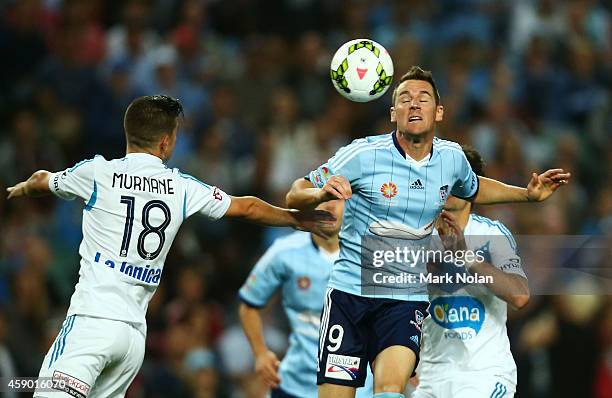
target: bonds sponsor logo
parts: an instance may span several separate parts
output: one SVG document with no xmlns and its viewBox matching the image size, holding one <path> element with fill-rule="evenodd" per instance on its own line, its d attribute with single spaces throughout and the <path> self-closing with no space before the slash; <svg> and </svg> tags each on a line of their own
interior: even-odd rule
<svg viewBox="0 0 612 398">
<path fill-rule="evenodd" d="M 499 267 L 503 271 L 512 271 L 521 269 L 521 263 L 519 258 L 511 258 L 507 260 L 508 261 Z"/>
<path fill-rule="evenodd" d="M 485 321 L 485 308 L 482 302 L 474 297 L 466 296 L 450 296 L 446 297 L 438 297 L 432 301 L 430 307 L 433 320 L 440 326 L 446 329 L 457 332 L 460 334 L 452 333 L 445 335 L 448 338 L 459 338 L 464 339 L 461 332 L 465 332 L 465 338 L 470 338 L 479 333 Z"/>
<path fill-rule="evenodd" d="M 328 354 L 327 359 L 325 377 L 341 380 L 350 380 L 348 381 L 356 380 L 359 370 L 360 362 L 360 358 L 356 357 L 332 354 Z"/>
<path fill-rule="evenodd" d="M 91 389 L 90 385 L 77 378 L 62 372 L 56 370 L 53 374 L 52 378 L 54 389 L 62 391 L 74 397 L 81 398 L 86 398 L 89 393 Z"/>
<path fill-rule="evenodd" d="M 55 191 L 59 191 L 59 176 L 57 175 L 56 174 L 54 178 L 53 176 L 53 188 Z M 61 174 L 65 174 L 67 172 L 65 172 Z"/>
</svg>

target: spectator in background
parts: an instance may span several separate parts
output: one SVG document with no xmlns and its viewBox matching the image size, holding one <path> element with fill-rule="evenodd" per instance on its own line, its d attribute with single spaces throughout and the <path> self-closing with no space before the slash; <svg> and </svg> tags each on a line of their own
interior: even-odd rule
<svg viewBox="0 0 612 398">
<path fill-rule="evenodd" d="M 175 299 L 171 301 L 166 307 L 167 324 L 171 325 L 182 323 L 188 325 L 189 332 L 192 337 L 193 345 L 202 346 L 210 346 L 218 336 L 220 332 L 222 321 L 222 312 L 215 305 L 206 302 L 206 277 L 202 268 L 197 266 L 189 266 L 181 268 L 176 281 L 175 294 Z"/>
<path fill-rule="evenodd" d="M 50 138 L 33 107 L 24 107 L 14 113 L 9 131 L 5 131 L 4 137 L 0 141 L 0 179 L 7 182 L 20 180 L 27 177 L 27 171 L 37 167 L 42 167 L 50 169 L 58 169 L 62 161 L 62 152 L 55 141 Z"/>
<path fill-rule="evenodd" d="M 128 60 L 117 60 L 114 64 L 110 65 L 108 79 L 103 89 L 103 93 L 96 98 L 93 106 L 95 114 L 95 122 L 96 128 L 92 131 L 88 131 L 87 145 L 91 153 L 101 154 L 107 158 L 122 158 L 125 152 L 124 143 L 117 139 L 123 133 L 123 115 L 124 111 L 134 98 L 145 94 L 142 92 L 138 92 L 132 84 L 130 80 L 130 66 Z"/>
<path fill-rule="evenodd" d="M 34 263 L 30 264 L 26 262 L 14 275 L 12 282 L 12 294 L 14 299 L 7 313 L 9 337 L 8 342 L 15 355 L 15 365 L 19 375 L 36 375 L 47 349 L 44 333 L 44 326 L 48 315 L 49 305 L 49 293 L 46 287 L 44 268 L 41 264 Z"/>
<path fill-rule="evenodd" d="M 594 202 L 594 206 L 590 206 L 588 215 L 581 226 L 581 233 L 588 235 L 603 235 L 612 236 L 612 202 L 610 199 L 612 196 L 612 187 L 608 186 L 600 190 L 597 195 Z"/>
<path fill-rule="evenodd" d="M 61 26 L 70 28 L 71 33 L 75 35 L 75 40 L 79 43 L 73 50 L 81 63 L 85 65 L 96 65 L 102 61 L 105 51 L 105 32 L 100 22 L 100 3 L 95 1 L 67 0 L 62 1 L 61 18 Z"/>
<path fill-rule="evenodd" d="M 602 340 L 597 336 L 599 322 L 593 322 L 603 310 L 604 296 L 592 295 L 569 295 L 553 297 L 551 311 L 546 311 L 526 324 L 520 337 L 521 348 L 526 352 L 536 352 L 540 350 L 550 365 L 549 374 L 546 378 L 547 382 L 535 387 L 526 380 L 519 391 L 536 396 L 567 397 L 595 397 L 595 380 L 598 375 L 597 369 L 601 350 Z M 572 371 L 562 363 L 570 358 L 582 365 Z M 593 292 L 594 286 L 585 288 Z M 573 281 L 575 285 L 581 281 Z"/>
<path fill-rule="evenodd" d="M 302 33 L 294 51 L 295 66 L 297 80 L 291 83 L 291 87 L 295 87 L 298 102 L 300 105 L 300 112 L 304 117 L 313 118 L 325 110 L 326 97 L 330 94 L 330 87 L 327 81 L 331 59 L 330 57 L 331 53 L 325 46 L 324 40 L 320 33 L 312 31 Z"/>
<path fill-rule="evenodd" d="M 287 186 L 290 186 L 296 175 L 303 175 L 314 165 L 312 155 L 316 149 L 315 137 L 311 121 L 302 119 L 295 94 L 289 87 L 282 87 L 274 90 L 271 96 L 270 109 L 267 113 L 271 119 L 267 127 L 268 133 L 262 146 L 260 162 L 267 165 L 263 167 L 266 176 L 265 187 L 266 191 L 271 193 L 271 200 L 275 203 L 282 203 Z"/>
<path fill-rule="evenodd" d="M 510 29 L 511 34 L 510 39 L 510 44 L 511 48 L 515 54 L 522 54 L 533 36 L 537 35 L 546 38 L 552 42 L 556 42 L 561 41 L 566 31 L 565 18 L 565 7 L 561 6 L 554 0 L 521 0 L 513 3 L 512 18 Z"/>
<path fill-rule="evenodd" d="M 240 169 L 240 175 L 236 181 L 238 192 L 250 192 L 254 176 L 252 175 L 255 162 L 255 154 L 258 143 L 257 131 L 245 123 L 244 115 L 240 110 L 240 102 L 236 97 L 241 94 L 241 88 L 222 81 L 217 83 L 213 89 L 211 95 L 210 106 L 204 108 L 199 114 L 194 127 L 196 134 L 200 139 L 214 128 L 222 129 L 223 139 L 223 147 L 217 148 L 225 153 L 233 163 L 236 168 Z M 195 173 L 199 172 L 207 173 L 203 170 L 191 169 Z M 236 191 L 229 191 L 235 193 Z"/>
<path fill-rule="evenodd" d="M 208 98 L 207 93 L 202 87 L 189 80 L 187 76 L 177 75 L 177 68 L 178 53 L 173 45 L 162 45 L 151 52 L 147 61 L 147 71 L 139 77 L 137 91 L 145 93 L 157 93 L 179 98 L 184 110 L 184 117 L 180 127 L 181 131 L 177 137 L 177 143 L 173 159 L 182 158 L 190 154 L 194 145 L 193 124 L 196 116 L 207 103 Z"/>
<path fill-rule="evenodd" d="M 268 391 L 267 387 L 253 370 L 254 368 L 254 360 L 247 340 L 239 323 L 231 323 L 225 330 L 219 341 L 218 349 L 224 373 L 227 375 L 233 387 L 229 397 L 236 398 L 240 397 L 249 398 L 263 398 L 267 396 Z M 272 313 L 268 311 L 263 311 L 262 316 L 266 317 L 265 321 L 267 325 L 264 334 L 267 347 L 280 358 L 287 348 L 287 337 L 286 333 L 280 331 L 278 327 L 270 325 L 271 321 L 269 317 Z M 271 306 L 269 307 L 275 311 L 278 309 Z"/>
<path fill-rule="evenodd" d="M 150 17 L 150 8 L 145 0 L 129 0 L 124 3 L 120 23 L 111 27 L 107 32 L 106 39 L 106 62 L 107 68 L 120 64 L 125 65 L 129 76 L 130 83 L 133 87 L 138 83 L 138 77 L 146 70 L 146 60 L 147 56 L 157 45 L 159 40 L 156 32 L 149 27 Z"/>
<path fill-rule="evenodd" d="M 185 366 L 187 371 L 190 384 L 194 398 L 219 398 L 219 376 L 215 365 L 216 359 L 213 353 L 208 350 L 203 348 L 190 350 L 185 359 Z"/>
<path fill-rule="evenodd" d="M 33 94 L 35 70 L 47 54 L 48 50 L 45 39 L 51 28 L 52 14 L 44 8 L 40 1 L 32 0 L 25 0 L 15 2 L 6 8 L 6 12 L 2 16 L 0 26 L 0 56 L 5 62 L 0 63 L 0 102 L 3 106 L 11 106 L 11 100 L 14 98 L 22 101 Z"/>
<path fill-rule="evenodd" d="M 252 129 L 260 126 L 268 113 L 271 95 L 282 83 L 286 78 L 287 52 L 282 38 L 277 37 L 274 39 L 253 35 L 246 38 L 242 47 L 245 68 L 244 73 L 235 81 L 238 94 L 237 101 L 237 106 L 241 109 L 242 119 L 248 127 Z"/>
<path fill-rule="evenodd" d="M 7 346 L 6 342 L 7 332 L 7 321 L 3 309 L 0 313 L 0 377 L 10 380 L 16 378 L 18 375 L 11 350 Z M 17 393 L 12 391 L 6 391 L 3 396 L 6 398 L 17 398 Z"/>
<path fill-rule="evenodd" d="M 562 101 L 561 106 L 562 120 L 574 126 L 582 126 L 586 125 L 593 110 L 600 107 L 606 97 L 606 93 L 598 80 L 597 72 L 597 60 L 591 43 L 582 38 L 574 38 L 568 43 L 569 47 L 567 57 L 568 68 L 569 72 L 568 81 L 564 91 L 561 95 Z"/>
</svg>

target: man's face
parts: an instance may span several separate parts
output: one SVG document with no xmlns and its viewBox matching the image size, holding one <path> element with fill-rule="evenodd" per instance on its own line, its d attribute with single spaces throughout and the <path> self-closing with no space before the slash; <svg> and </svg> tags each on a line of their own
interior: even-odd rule
<svg viewBox="0 0 612 398">
<path fill-rule="evenodd" d="M 435 97 L 432 85 L 429 82 L 420 80 L 406 80 L 399 85 L 397 89 L 397 94 L 394 106 L 390 108 L 391 122 L 397 123 L 397 130 L 402 133 L 416 136 L 428 133 L 434 130 L 435 123 L 443 120 L 443 106 L 435 104 Z"/>
</svg>

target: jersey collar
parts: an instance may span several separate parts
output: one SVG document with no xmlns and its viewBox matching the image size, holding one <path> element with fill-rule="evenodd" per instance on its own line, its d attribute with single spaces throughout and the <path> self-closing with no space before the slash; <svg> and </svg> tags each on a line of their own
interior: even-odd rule
<svg viewBox="0 0 612 398">
<path fill-rule="evenodd" d="M 137 160 L 141 162 L 154 163 L 163 163 L 162 159 L 154 155 L 148 154 L 150 153 L 138 152 L 134 152 L 132 153 L 126 154 L 125 158 L 132 159 L 139 159 Z"/>
<path fill-rule="evenodd" d="M 401 156 L 408 161 L 408 162 L 413 163 L 416 165 L 421 165 L 426 164 L 429 160 L 433 158 L 433 152 L 434 146 L 432 142 L 432 144 L 430 154 L 421 160 L 417 161 L 413 159 L 405 153 L 405 152 L 400 145 L 397 138 L 397 133 L 395 129 L 391 134 L 392 136 L 393 142 L 395 147 Z"/>
<path fill-rule="evenodd" d="M 311 242 L 315 250 L 321 255 L 326 258 L 331 257 L 333 257 L 339 254 L 339 250 L 333 253 L 331 253 L 327 251 L 318 245 L 317 245 L 315 241 L 312 237 L 312 234 L 310 238 L 311 240 Z"/>
</svg>

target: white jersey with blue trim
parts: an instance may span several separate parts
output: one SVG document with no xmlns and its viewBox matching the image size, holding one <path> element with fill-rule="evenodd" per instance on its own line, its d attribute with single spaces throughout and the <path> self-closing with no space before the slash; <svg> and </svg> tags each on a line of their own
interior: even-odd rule
<svg viewBox="0 0 612 398">
<path fill-rule="evenodd" d="M 431 153 L 422 160 L 416 161 L 405 154 L 397 140 L 396 132 L 388 134 L 361 138 L 342 148 L 327 162 L 308 174 L 307 178 L 315 187 L 322 188 L 331 176 L 340 175 L 347 179 L 351 185 L 353 195 L 346 203 L 340 237 L 340 257 L 333 267 L 329 287 L 359 296 L 427 301 L 427 293 L 407 294 L 405 289 L 393 291 L 394 286 L 389 286 L 391 293 L 375 294 L 376 285 L 362 286 L 361 276 L 362 258 L 362 238 L 376 236 L 386 238 L 408 240 L 420 240 L 425 247 L 433 229 L 434 220 L 438 217 L 449 195 L 469 199 L 477 194 L 478 178 L 472 170 L 459 144 L 434 137 Z M 425 263 L 417 265 L 424 271 Z"/>
<path fill-rule="evenodd" d="M 498 376 L 516 384 L 516 366 L 512 356 L 506 327 L 507 311 L 507 303 L 493 294 L 490 290 L 480 285 L 466 285 L 458 288 L 452 295 L 446 294 L 439 290 L 430 294 L 430 316 L 423 322 L 423 340 L 419 370 L 420 383 L 433 383 L 458 372 L 482 372 L 492 376 Z M 468 250 L 483 250 L 485 261 L 505 272 L 515 274 L 526 278 L 513 236 L 503 224 L 472 213 L 464 231 Z"/>
<path fill-rule="evenodd" d="M 317 388 L 316 379 L 319 337 L 320 319 L 324 303 L 327 285 L 333 262 L 337 258 L 337 254 L 327 253 L 315 245 L 309 233 L 298 231 L 275 241 L 257 263 L 239 292 L 240 299 L 248 305 L 256 308 L 265 306 L 274 293 L 280 290 L 282 294 L 282 305 L 290 323 L 291 333 L 289 340 L 289 347 L 280 365 L 279 373 L 281 381 L 279 386 L 283 391 L 296 397 L 317 397 Z M 368 369 L 368 379 L 365 386 L 357 390 L 356 398 L 372 396 L 372 378 Z"/>
<path fill-rule="evenodd" d="M 52 174 L 49 180 L 49 188 L 58 197 L 69 200 L 78 198 L 84 201 L 82 228 L 83 238 L 79 248 L 80 262 L 79 280 L 71 299 L 68 315 L 77 314 L 129 322 L 146 331 L 145 316 L 149 302 L 159 284 L 166 256 L 180 226 L 186 218 L 198 212 L 212 219 L 221 218 L 230 206 L 231 198 L 218 188 L 210 186 L 176 169 L 167 168 L 160 158 L 146 153 L 131 153 L 121 159 L 108 160 L 100 156 L 77 163 L 74 167 Z"/>
</svg>

